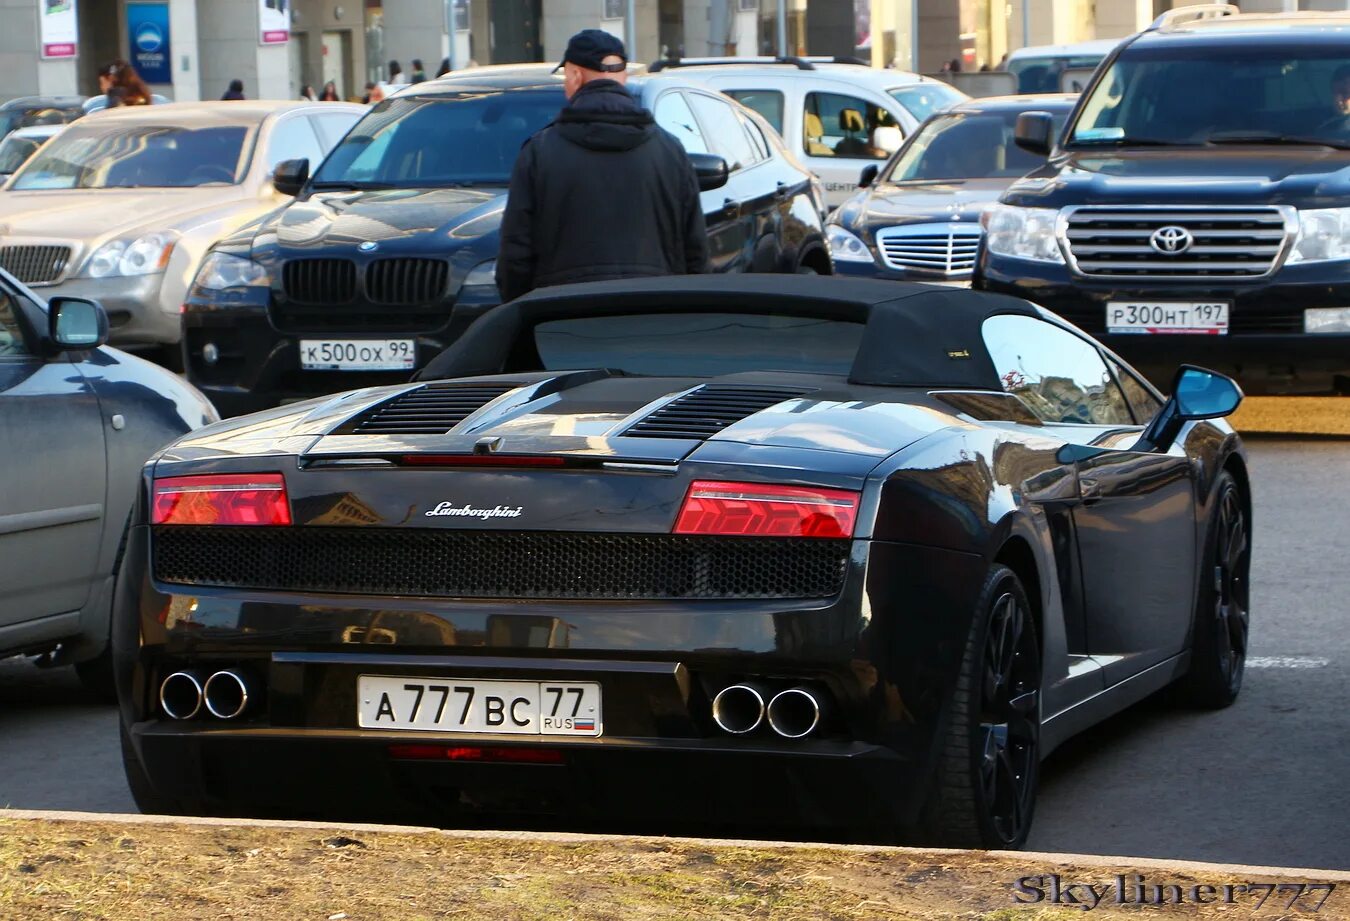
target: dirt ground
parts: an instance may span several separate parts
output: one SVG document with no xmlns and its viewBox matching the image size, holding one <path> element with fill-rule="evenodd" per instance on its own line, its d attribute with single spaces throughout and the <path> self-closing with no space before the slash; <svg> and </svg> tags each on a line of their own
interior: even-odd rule
<svg viewBox="0 0 1350 921">
<path fill-rule="evenodd" d="M 1247 397 L 1229 421 L 1242 434 L 1293 434 L 1350 436 L 1350 397 Z"/>
<path fill-rule="evenodd" d="M 405 921 L 450 918 L 468 921 L 714 919 L 972 919 L 976 921 L 1063 921 L 1084 916 L 1090 883 L 1103 895 L 1091 918 L 1310 917 L 1324 890 L 1305 892 L 1294 911 L 1283 908 L 1297 886 L 1310 880 L 1194 875 L 1202 870 L 1054 863 L 1042 855 L 704 843 L 682 840 L 600 838 L 555 840 L 522 837 L 332 829 L 0 819 L 0 919 L 309 919 L 333 921 Z M 1236 889 L 1225 906 L 1222 886 L 1266 881 L 1287 886 L 1258 910 L 1254 893 Z M 1320 918 L 1350 918 L 1350 883 L 1342 882 L 1315 914 Z M 1126 874 L 1126 907 L 1115 906 L 1116 873 Z M 1143 898 L 1170 904 L 1137 905 L 1136 882 L 1145 885 Z M 1060 902 L 1052 906 L 1052 875 L 1058 878 Z M 1193 892 L 1218 904 L 1195 905 Z"/>
</svg>

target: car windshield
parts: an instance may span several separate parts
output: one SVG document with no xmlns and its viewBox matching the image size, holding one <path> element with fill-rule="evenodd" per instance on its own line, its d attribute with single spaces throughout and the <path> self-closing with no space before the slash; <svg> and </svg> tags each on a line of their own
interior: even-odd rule
<svg viewBox="0 0 1350 921">
<path fill-rule="evenodd" d="M 158 187 L 187 187 L 238 183 L 247 169 L 252 129 L 245 126 L 215 126 L 195 128 L 169 125 L 127 124 L 116 119 L 92 125 L 79 122 L 62 132 L 29 161 L 15 178 L 11 190 L 86 189 Z"/>
<path fill-rule="evenodd" d="M 919 121 L 926 119 L 936 111 L 967 99 L 967 95 L 947 84 L 935 81 L 914 84 L 890 89 L 887 93 Z"/>
<path fill-rule="evenodd" d="M 937 116 L 925 124 L 899 153 L 884 178 L 890 182 L 955 180 L 989 178 L 1018 178 L 1040 166 L 1046 159 L 1019 148 L 1014 141 L 1014 128 L 1019 111 L 1010 110 L 1005 112 L 975 113 L 951 113 Z M 1053 113 L 1057 125 L 1062 125 L 1066 112 Z"/>
<path fill-rule="evenodd" d="M 522 143 L 557 116 L 565 101 L 561 87 L 536 90 L 458 92 L 444 95 L 401 97 L 386 101 L 362 118 L 325 162 L 314 178 L 314 187 L 337 186 L 417 187 L 507 184 Z"/>
<path fill-rule="evenodd" d="M 1017 91 L 1020 94 L 1058 93 L 1071 90 L 1061 84 L 1063 75 L 1066 71 L 1090 71 L 1097 67 L 1105 55 L 1099 54 L 1085 55 L 1068 55 L 1037 57 L 1025 57 L 1008 61 L 1007 71 L 1018 79 Z"/>
<path fill-rule="evenodd" d="M 0 174 L 10 174 L 16 171 L 33 153 L 42 143 L 44 139 L 31 137 L 18 137 L 11 134 L 0 141 Z"/>
<path fill-rule="evenodd" d="M 1084 103 L 1068 142 L 1070 146 L 1193 145 L 1253 142 L 1323 142 L 1336 146 L 1350 144 L 1350 47 L 1270 47 L 1230 41 L 1222 46 L 1130 49 L 1115 60 Z"/>
<path fill-rule="evenodd" d="M 630 316 L 577 317 L 540 323 L 534 327 L 535 344 L 545 370 L 609 368 L 646 376 L 713 376 L 750 371 L 789 371 L 847 375 L 863 338 L 864 324 L 812 318 L 730 313 L 653 313 Z"/>
</svg>

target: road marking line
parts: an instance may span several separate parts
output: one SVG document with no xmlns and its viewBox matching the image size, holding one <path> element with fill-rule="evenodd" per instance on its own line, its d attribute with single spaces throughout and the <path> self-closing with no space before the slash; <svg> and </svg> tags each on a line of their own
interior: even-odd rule
<svg viewBox="0 0 1350 921">
<path fill-rule="evenodd" d="M 1265 656 L 1261 657 L 1249 657 L 1246 661 L 1246 668 L 1281 668 L 1302 669 L 1327 667 L 1330 663 L 1328 659 L 1315 657 L 1289 656 Z"/>
</svg>

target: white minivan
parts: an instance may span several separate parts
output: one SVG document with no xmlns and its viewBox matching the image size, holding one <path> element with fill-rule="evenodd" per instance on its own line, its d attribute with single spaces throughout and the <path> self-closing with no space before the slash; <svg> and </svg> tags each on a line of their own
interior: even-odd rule
<svg viewBox="0 0 1350 921">
<path fill-rule="evenodd" d="M 679 66 L 682 74 L 723 92 L 758 112 L 781 134 L 790 149 L 823 183 L 829 208 L 836 207 L 855 192 L 863 168 L 884 162 L 913 130 L 933 112 L 969 98 L 964 93 L 944 83 L 916 74 L 821 58 L 686 58 L 676 61 L 659 61 L 649 67 L 650 71 Z"/>
</svg>

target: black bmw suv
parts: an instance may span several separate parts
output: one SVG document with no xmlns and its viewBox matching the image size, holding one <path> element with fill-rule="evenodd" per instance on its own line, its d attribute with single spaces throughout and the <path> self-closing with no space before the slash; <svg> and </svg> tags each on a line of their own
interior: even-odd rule
<svg viewBox="0 0 1350 921">
<path fill-rule="evenodd" d="M 1049 117 L 1029 115 L 1019 120 L 1018 141 L 1030 150 L 1052 152 L 1046 165 L 1013 185 L 983 218 L 986 234 L 974 286 L 1029 297 L 1085 328 L 1164 387 L 1180 362 L 1196 362 L 1234 375 L 1251 393 L 1350 393 L 1350 15 L 1231 15 L 1222 7 L 1192 7 L 1162 16 L 1150 29 L 1125 42 L 1103 63 L 1053 148 Z"/>
<path fill-rule="evenodd" d="M 499 298 L 494 279 L 500 221 L 512 166 L 524 140 L 556 117 L 565 102 L 561 82 L 544 67 L 487 68 L 411 88 L 378 105 L 358 123 L 311 176 L 304 160 L 278 166 L 277 187 L 296 194 L 296 201 L 215 246 L 202 262 L 182 310 L 187 377 L 227 416 L 351 388 L 404 382 Z M 721 94 L 676 77 L 632 77 L 627 86 L 690 153 L 700 177 L 713 271 L 832 272 L 822 225 L 823 192 L 760 117 Z"/>
</svg>

